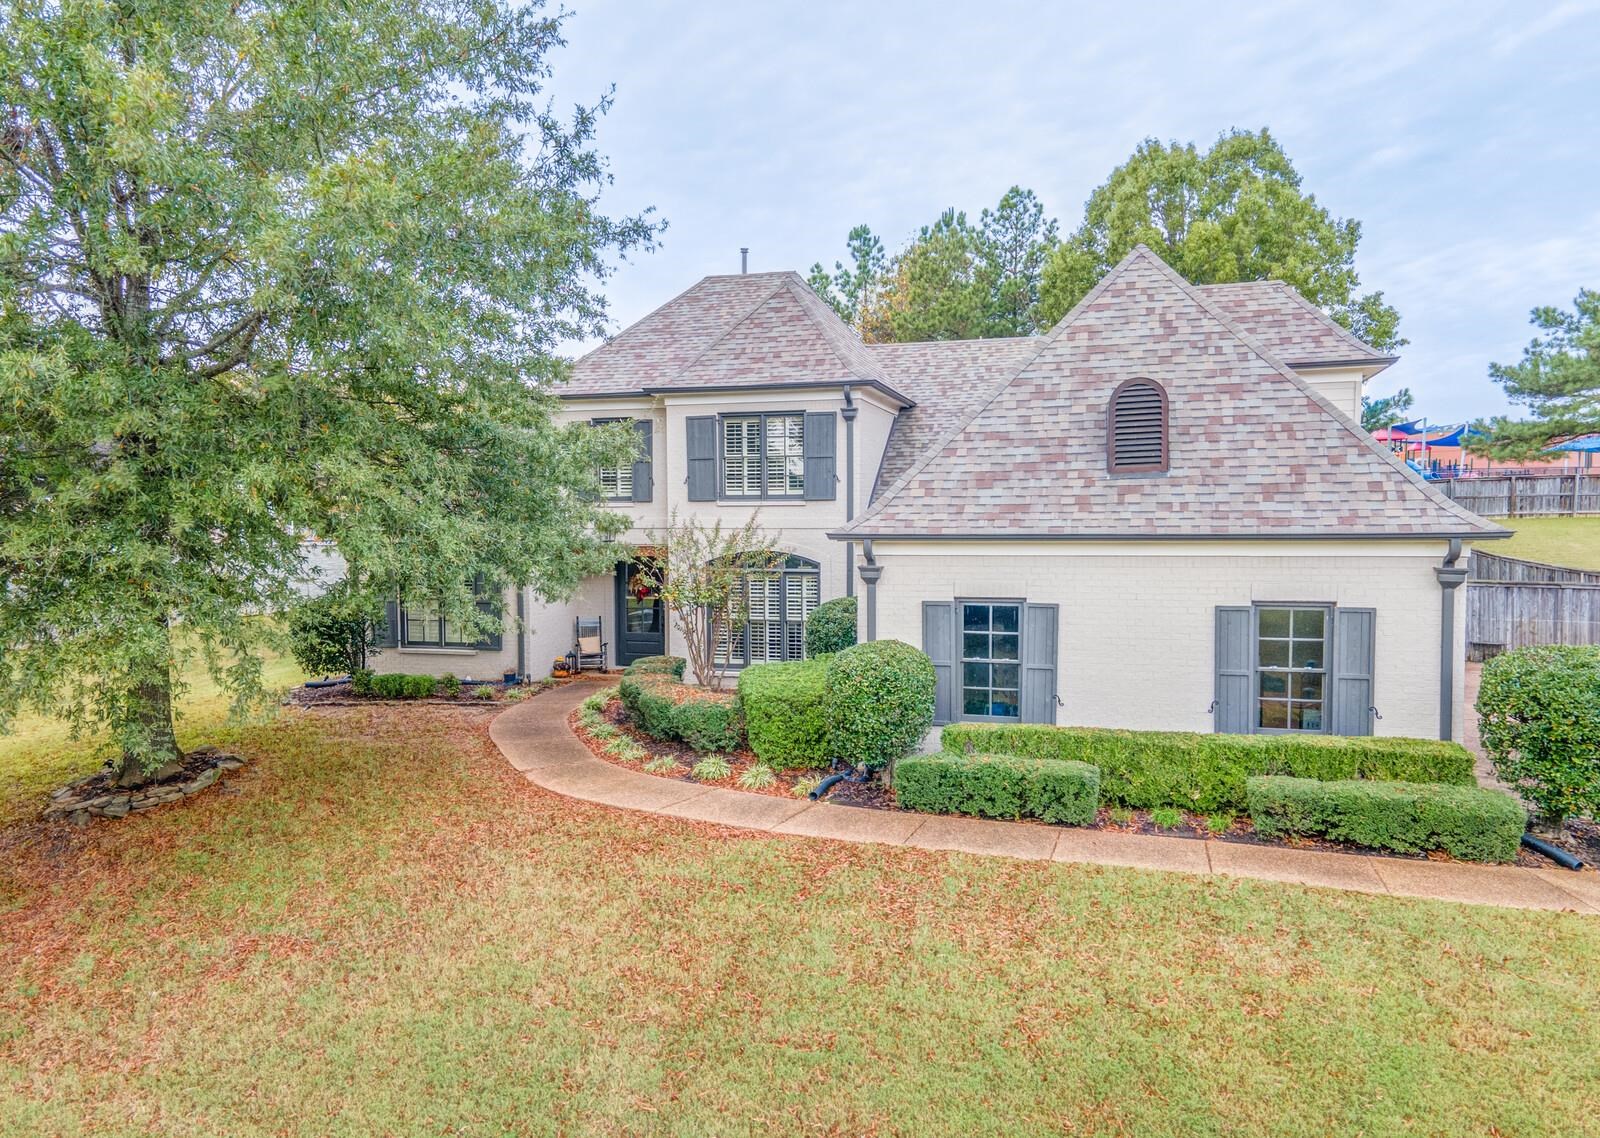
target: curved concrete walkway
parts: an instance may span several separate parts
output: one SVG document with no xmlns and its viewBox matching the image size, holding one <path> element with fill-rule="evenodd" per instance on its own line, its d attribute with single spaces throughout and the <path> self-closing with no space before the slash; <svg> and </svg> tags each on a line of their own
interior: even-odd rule
<svg viewBox="0 0 1600 1138">
<path fill-rule="evenodd" d="M 1520 908 L 1561 910 L 1600 915 L 1600 873 L 1487 866 L 1256 846 L 1220 841 L 1120 833 L 947 816 L 880 811 L 716 788 L 644 774 L 596 758 L 566 725 L 568 714 L 596 688 L 592 682 L 574 682 L 537 695 L 501 713 L 491 722 L 490 736 L 511 764 L 534 784 L 561 795 L 598 804 L 764 832 L 937 849 L 1045 861 L 1091 863 L 1280 881 L 1374 893 Z"/>
</svg>

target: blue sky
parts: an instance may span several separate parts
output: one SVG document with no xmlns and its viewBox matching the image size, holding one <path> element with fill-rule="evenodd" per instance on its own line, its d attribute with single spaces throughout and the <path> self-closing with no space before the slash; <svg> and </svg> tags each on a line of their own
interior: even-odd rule
<svg viewBox="0 0 1600 1138">
<path fill-rule="evenodd" d="M 1538 304 L 1568 305 L 1579 287 L 1600 288 L 1600 0 L 1495 4 L 1223 4 L 855 3 L 662 3 L 568 0 L 574 9 L 551 91 L 558 104 L 591 99 L 614 81 L 617 101 L 600 132 L 617 183 L 605 200 L 612 213 L 654 205 L 670 225 L 659 250 L 623 266 L 607 287 L 614 326 L 623 327 L 707 273 L 737 271 L 739 246 L 750 246 L 752 270 L 806 267 L 841 256 L 847 229 L 865 221 L 894 249 L 948 205 L 976 214 L 1013 183 L 1034 189 L 1067 233 L 1078 224 L 1086 198 L 1145 136 L 1207 143 L 1229 127 L 1271 127 L 1322 204 L 1364 224 L 1357 270 L 1402 313 L 1403 360 L 1373 382 L 1372 395 L 1409 385 L 1434 421 L 1507 411 L 1487 363 L 1516 361 L 1531 335 L 1527 310 Z"/>
</svg>

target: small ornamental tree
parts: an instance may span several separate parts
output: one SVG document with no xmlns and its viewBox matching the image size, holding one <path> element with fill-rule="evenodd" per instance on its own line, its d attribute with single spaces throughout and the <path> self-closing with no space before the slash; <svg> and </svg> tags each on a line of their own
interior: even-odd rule
<svg viewBox="0 0 1600 1138">
<path fill-rule="evenodd" d="M 748 576 L 776 570 L 784 556 L 775 551 L 775 537 L 762 530 L 756 512 L 739 528 L 725 530 L 720 519 L 708 526 L 692 516 L 682 520 L 674 509 L 666 530 L 655 535 L 655 541 L 665 549 L 665 557 L 659 557 L 647 571 L 683 640 L 690 670 L 700 686 L 720 691 L 724 680 L 716 662 L 716 646 L 727 642 L 742 629 L 748 618 Z"/>
<path fill-rule="evenodd" d="M 1484 667 L 1476 706 L 1481 718 L 1481 738 L 1499 776 L 1538 809 L 1540 829 L 1559 833 L 1566 816 L 1600 814 L 1600 646 L 1543 646 L 1513 650 L 1489 661 Z"/>
</svg>

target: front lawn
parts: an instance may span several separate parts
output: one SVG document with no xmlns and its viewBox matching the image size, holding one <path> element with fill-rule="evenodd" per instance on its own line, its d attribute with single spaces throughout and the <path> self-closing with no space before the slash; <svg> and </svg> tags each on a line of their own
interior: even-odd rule
<svg viewBox="0 0 1600 1138">
<path fill-rule="evenodd" d="M 576 803 L 535 789 L 508 768 L 486 738 L 487 708 L 361 707 L 285 714 L 276 724 L 205 732 L 253 761 L 217 788 L 175 808 L 79 830 L 16 823 L 0 833 L 0 1132 L 8 1134 L 310 1135 L 509 1134 L 1578 1134 L 1593 1128 L 1592 1091 L 1600 1082 L 1600 921 L 1236 881 L 751 835 Z M 27 812 L 8 782 L 10 817 Z"/>
<path fill-rule="evenodd" d="M 1477 547 L 1489 553 L 1581 569 L 1600 570 L 1600 517 L 1544 517 L 1496 519 L 1496 523 L 1516 532 L 1510 539 L 1484 542 Z"/>
</svg>

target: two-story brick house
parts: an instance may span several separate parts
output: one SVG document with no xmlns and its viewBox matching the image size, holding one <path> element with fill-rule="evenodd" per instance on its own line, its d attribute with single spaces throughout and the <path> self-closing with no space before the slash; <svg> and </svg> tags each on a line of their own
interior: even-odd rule
<svg viewBox="0 0 1600 1138">
<path fill-rule="evenodd" d="M 708 277 L 578 361 L 560 393 L 568 419 L 635 422 L 642 446 L 638 463 L 601 474 L 608 497 L 634 521 L 625 542 L 646 557 L 673 511 L 739 524 L 755 509 L 788 558 L 782 572 L 750 580 L 751 625 L 722 648 L 730 667 L 799 655 L 804 617 L 822 600 L 858 592 L 862 638 L 900 638 L 929 652 L 940 674 L 938 717 L 1174 729 L 1460 735 L 1461 542 L 1504 534 L 1427 487 L 1357 427 L 1363 382 L 1392 363 L 1279 282 L 1192 287 L 1141 246 L 1051 331 L 1035 338 L 867 345 L 793 272 Z M 629 559 L 560 606 L 508 591 L 505 636 L 475 649 L 411 636 L 405 615 L 387 669 L 489 675 L 513 668 L 540 675 L 570 646 L 575 615 L 602 616 L 612 664 L 683 647 Z"/>
</svg>

